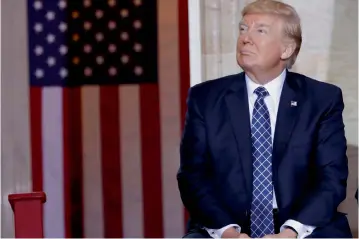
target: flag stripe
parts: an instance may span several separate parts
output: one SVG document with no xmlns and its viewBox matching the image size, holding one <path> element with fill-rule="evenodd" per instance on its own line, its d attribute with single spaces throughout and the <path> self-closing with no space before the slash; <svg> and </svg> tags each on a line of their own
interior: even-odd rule
<svg viewBox="0 0 359 239">
<path fill-rule="evenodd" d="M 84 237 L 100 238 L 104 238 L 104 216 L 103 207 L 102 174 L 101 151 L 100 117 L 99 92 L 99 86 L 86 86 L 82 88 L 82 115 L 83 120 L 82 124 L 83 146 L 83 188 L 84 198 L 83 202 L 84 212 Z"/>
<path fill-rule="evenodd" d="M 143 238 L 143 205 L 142 184 L 141 163 L 142 154 L 141 153 L 141 148 L 140 113 L 139 85 L 127 85 L 119 87 L 119 107 L 120 117 L 121 155 L 122 192 L 123 224 L 123 237 L 130 237 Z"/>
<path fill-rule="evenodd" d="M 64 233 L 66 237 L 70 237 L 72 233 L 71 229 L 73 228 L 71 224 L 72 220 L 71 216 L 72 206 L 72 200 L 71 189 L 69 184 L 75 183 L 77 182 L 72 182 L 71 166 L 73 165 L 71 152 L 72 148 L 71 146 L 73 134 L 72 133 L 76 136 L 76 132 L 75 132 L 71 132 L 71 113 L 70 108 L 73 107 L 68 104 L 77 104 L 70 99 L 69 89 L 61 88 L 62 90 L 62 105 L 61 114 L 63 121 L 63 133 L 62 137 L 63 143 L 63 160 L 62 158 L 63 166 L 63 173 L 62 171 L 64 177 L 62 181 L 64 185 L 63 187 L 64 193 L 63 198 L 64 196 L 64 221 L 65 219 Z M 74 188 L 77 185 L 73 185 Z M 45 89 L 50 89 L 48 88 L 42 88 Z"/>
<path fill-rule="evenodd" d="M 179 32 L 179 44 L 180 72 L 179 71 L 181 84 L 180 86 L 181 102 L 180 107 L 181 105 L 181 132 L 183 131 L 185 116 L 187 107 L 186 102 L 189 86 L 190 88 L 190 73 L 189 50 L 189 38 L 188 15 L 188 1 L 184 0 L 178 0 Z M 189 216 L 187 210 L 185 208 L 184 213 L 184 222 L 186 226 Z"/>
<path fill-rule="evenodd" d="M 82 196 L 83 190 L 82 171 L 82 126 L 81 103 L 81 88 L 63 88 L 63 116 L 64 120 L 63 129 L 64 133 L 63 137 L 64 141 L 64 176 L 65 204 L 65 208 L 66 236 L 79 238 L 83 237 L 83 200 Z"/>
<path fill-rule="evenodd" d="M 42 89 L 42 141 L 43 163 L 43 187 L 47 197 L 47 201 L 44 206 L 44 234 L 48 237 L 65 237 L 64 230 L 65 226 L 64 203 L 64 168 L 63 161 L 64 157 L 63 144 L 63 139 L 62 94 L 62 88 L 58 87 L 46 88 Z"/>
<path fill-rule="evenodd" d="M 181 94 L 181 122 L 185 122 L 184 121 L 187 107 L 186 102 L 187 95 L 190 84 L 190 75 L 189 52 L 189 34 L 188 29 L 189 31 L 188 22 L 188 1 L 184 1 L 178 0 L 179 32 L 179 46 L 180 70 L 179 75 L 180 73 L 181 86 L 180 84 Z M 183 123 L 182 124 L 182 130 L 183 128 Z"/>
<path fill-rule="evenodd" d="M 100 114 L 101 136 L 102 165 L 104 208 L 104 219 L 105 237 L 123 237 L 122 214 L 122 200 L 121 177 L 120 152 L 121 148 L 119 135 L 120 131 L 119 114 L 119 95 L 118 86 L 100 86 Z"/>
<path fill-rule="evenodd" d="M 183 209 L 177 186 L 177 181 L 175 176 L 178 169 L 179 159 L 178 149 L 180 134 L 180 90 L 179 71 L 178 46 L 179 42 L 178 37 L 178 24 L 177 1 L 168 1 L 164 0 L 160 1 L 158 13 L 159 13 L 159 82 L 161 135 L 162 180 L 163 198 L 163 217 L 164 237 L 168 238 L 179 237 L 183 236 Z"/>
<path fill-rule="evenodd" d="M 42 89 L 39 87 L 30 87 L 30 113 L 31 147 L 31 151 L 32 165 L 31 163 L 32 171 L 32 185 L 33 191 L 43 191 L 43 167 L 42 158 L 43 158 L 42 147 Z"/>
<path fill-rule="evenodd" d="M 143 191 L 143 203 L 144 225 L 144 237 L 163 237 L 162 196 L 161 161 L 160 119 L 159 106 L 159 90 L 157 84 L 142 84 L 140 87 L 140 97 L 141 113 L 140 117 L 141 121 L 141 137 L 142 159 Z"/>
</svg>

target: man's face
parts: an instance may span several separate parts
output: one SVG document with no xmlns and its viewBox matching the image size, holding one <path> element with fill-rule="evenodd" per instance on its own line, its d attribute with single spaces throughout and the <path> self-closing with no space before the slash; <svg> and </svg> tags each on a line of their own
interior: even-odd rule
<svg viewBox="0 0 359 239">
<path fill-rule="evenodd" d="M 264 14 L 249 14 L 244 16 L 239 26 L 239 35 L 237 43 L 237 62 L 244 70 L 256 70 L 265 71 L 270 70 L 276 67 L 280 64 L 282 54 L 284 50 L 283 39 L 283 21 L 274 15 Z"/>
</svg>

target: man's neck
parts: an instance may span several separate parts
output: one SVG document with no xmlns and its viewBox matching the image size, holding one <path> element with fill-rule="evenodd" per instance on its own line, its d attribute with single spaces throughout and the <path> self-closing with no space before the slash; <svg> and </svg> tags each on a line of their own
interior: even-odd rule
<svg viewBox="0 0 359 239">
<path fill-rule="evenodd" d="M 286 68 L 284 67 L 277 68 L 270 71 L 246 71 L 245 69 L 245 72 L 251 80 L 258 84 L 263 85 L 264 85 L 278 77 L 283 71 Z"/>
</svg>

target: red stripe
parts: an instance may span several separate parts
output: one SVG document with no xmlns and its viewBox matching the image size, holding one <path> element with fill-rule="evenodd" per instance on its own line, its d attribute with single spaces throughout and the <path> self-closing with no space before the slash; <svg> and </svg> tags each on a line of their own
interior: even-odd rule
<svg viewBox="0 0 359 239">
<path fill-rule="evenodd" d="M 190 76 L 189 43 L 188 10 L 188 0 L 178 0 L 178 12 L 179 20 L 178 18 L 179 26 L 179 55 L 180 61 L 179 59 L 180 65 L 180 102 L 181 108 L 181 131 L 183 131 L 185 116 L 187 107 L 186 102 L 189 86 L 190 88 Z M 185 226 L 189 218 L 189 215 L 186 209 L 184 211 Z"/>
<path fill-rule="evenodd" d="M 104 230 L 104 237 L 108 238 L 111 237 L 122 237 L 123 233 L 122 222 L 122 199 L 121 176 L 120 153 L 120 144 L 119 99 L 119 90 L 118 86 L 100 86 L 100 108 L 101 142 L 103 184 Z"/>
<path fill-rule="evenodd" d="M 42 173 L 43 171 L 42 156 L 42 91 L 40 87 L 30 87 L 30 116 L 31 146 L 32 168 L 32 185 L 33 191 L 43 191 Z"/>
<path fill-rule="evenodd" d="M 186 102 L 187 95 L 190 84 L 190 76 L 189 43 L 188 10 L 188 0 L 178 0 L 179 32 L 179 50 L 180 78 L 181 86 L 180 84 L 181 110 L 181 121 L 184 122 L 186 110 L 187 109 Z M 183 122 L 181 125 L 183 131 Z"/>
<path fill-rule="evenodd" d="M 70 237 L 79 238 L 83 237 L 83 204 L 82 155 L 82 130 L 81 97 L 81 88 L 63 88 L 63 126 L 64 148 L 64 186 L 65 208 L 65 232 L 66 237 Z"/>
<path fill-rule="evenodd" d="M 158 84 L 144 84 L 140 86 L 140 107 L 141 129 L 142 165 L 143 195 L 144 230 L 144 237 L 159 238 L 163 238 L 163 231 L 162 186 L 161 158 L 160 123 L 159 87 Z"/>
</svg>

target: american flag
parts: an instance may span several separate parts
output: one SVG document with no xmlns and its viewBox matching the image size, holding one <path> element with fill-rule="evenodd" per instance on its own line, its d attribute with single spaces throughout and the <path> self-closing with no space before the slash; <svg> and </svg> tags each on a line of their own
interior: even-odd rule
<svg viewBox="0 0 359 239">
<path fill-rule="evenodd" d="M 185 226 L 185 211 L 180 200 L 176 179 L 176 173 L 179 162 L 178 150 L 185 109 L 185 100 L 189 84 L 187 6 L 187 1 L 177 0 L 86 0 L 67 1 L 62 0 L 28 0 L 28 48 L 30 95 L 30 124 L 33 191 L 45 191 L 48 200 L 44 206 L 44 237 L 182 237 Z"/>
</svg>

